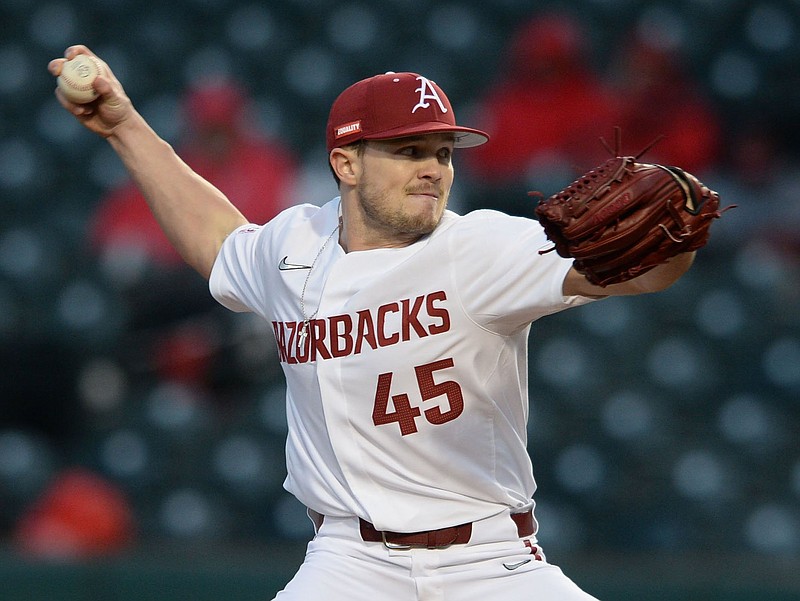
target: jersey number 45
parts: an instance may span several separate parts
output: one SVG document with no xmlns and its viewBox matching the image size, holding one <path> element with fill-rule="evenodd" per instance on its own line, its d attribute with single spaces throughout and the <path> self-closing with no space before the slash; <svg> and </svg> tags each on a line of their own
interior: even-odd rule
<svg viewBox="0 0 800 601">
<path fill-rule="evenodd" d="M 414 368 L 419 391 L 422 403 L 442 396 L 446 397 L 450 407 L 445 411 L 438 405 L 425 410 L 424 417 L 431 424 L 440 425 L 456 419 L 463 412 L 464 402 L 461 386 L 454 381 L 448 380 L 437 383 L 434 379 L 434 372 L 454 367 L 453 358 L 447 358 Z M 405 393 L 391 395 L 392 372 L 379 374 L 373 410 L 373 423 L 377 426 L 397 423 L 403 436 L 418 432 L 416 420 L 424 414 L 418 406 L 412 406 L 409 395 Z M 390 398 L 393 405 L 393 411 L 388 410 Z"/>
</svg>

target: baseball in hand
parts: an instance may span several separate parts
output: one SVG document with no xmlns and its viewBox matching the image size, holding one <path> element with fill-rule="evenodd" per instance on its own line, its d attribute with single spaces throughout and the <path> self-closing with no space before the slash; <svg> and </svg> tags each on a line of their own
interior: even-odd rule
<svg viewBox="0 0 800 601">
<path fill-rule="evenodd" d="M 77 104 L 84 104 L 94 101 L 98 96 L 92 85 L 95 79 L 100 73 L 100 63 L 95 57 L 83 54 L 79 54 L 63 64 L 61 72 L 57 79 L 57 85 L 65 97 L 70 101 Z"/>
</svg>

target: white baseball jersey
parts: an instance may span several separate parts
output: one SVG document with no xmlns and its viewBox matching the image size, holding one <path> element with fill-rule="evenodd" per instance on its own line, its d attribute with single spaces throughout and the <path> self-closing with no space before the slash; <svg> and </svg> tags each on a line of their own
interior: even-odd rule
<svg viewBox="0 0 800 601">
<path fill-rule="evenodd" d="M 213 297 L 233 311 L 252 311 L 272 323 L 287 384 L 288 439 L 286 488 L 308 507 L 328 516 L 361 516 L 381 530 L 412 531 L 434 529 L 482 519 L 500 512 L 531 507 L 535 483 L 527 447 L 527 344 L 531 321 L 588 299 L 562 296 L 562 283 L 571 263 L 554 252 L 542 255 L 537 251 L 549 245 L 538 222 L 486 210 L 459 216 L 448 210 L 436 231 L 407 247 L 345 253 L 337 242 L 338 198 L 321 207 L 306 204 L 290 208 L 264 226 L 245 225 L 230 235 L 221 249 L 209 280 Z M 309 322 L 308 337 L 299 336 L 306 318 Z"/>
</svg>

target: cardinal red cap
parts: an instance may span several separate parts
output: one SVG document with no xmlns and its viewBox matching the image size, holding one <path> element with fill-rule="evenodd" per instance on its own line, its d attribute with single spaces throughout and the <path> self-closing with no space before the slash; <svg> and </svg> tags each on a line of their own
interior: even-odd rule
<svg viewBox="0 0 800 601">
<path fill-rule="evenodd" d="M 490 136 L 483 131 L 457 125 L 451 104 L 444 92 L 435 82 L 415 73 L 401 73 L 387 72 L 358 82 L 345 89 L 333 103 L 329 116 L 327 130 L 327 146 L 329 153 L 333 148 L 345 146 L 362 139 L 373 140 L 397 138 L 425 134 L 452 132 L 455 136 L 455 147 L 463 148 L 477 146 L 486 142 Z"/>
</svg>

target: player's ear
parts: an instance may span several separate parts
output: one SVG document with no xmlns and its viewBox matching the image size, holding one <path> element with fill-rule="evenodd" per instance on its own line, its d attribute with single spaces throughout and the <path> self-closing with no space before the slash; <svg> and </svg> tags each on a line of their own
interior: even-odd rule
<svg viewBox="0 0 800 601">
<path fill-rule="evenodd" d="M 360 167 L 359 164 L 360 157 L 355 149 L 343 148 L 335 148 L 330 152 L 329 159 L 332 169 L 340 182 L 349 185 L 355 185 Z"/>
</svg>

